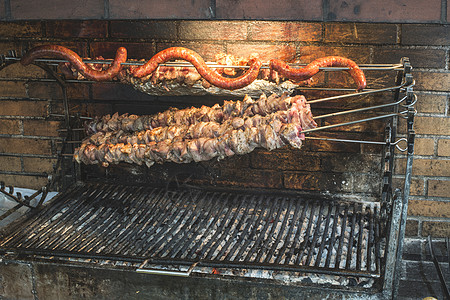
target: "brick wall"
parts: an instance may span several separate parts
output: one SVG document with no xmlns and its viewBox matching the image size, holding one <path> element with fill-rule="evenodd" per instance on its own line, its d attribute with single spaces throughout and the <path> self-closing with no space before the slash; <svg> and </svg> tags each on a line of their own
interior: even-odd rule
<svg viewBox="0 0 450 300">
<path fill-rule="evenodd" d="M 47 9 L 39 12 L 28 8 L 23 2 L 10 0 L 0 4 L 0 19 L 9 20 L 0 23 L 0 53 L 5 54 L 9 49 L 26 50 L 36 45 L 53 43 L 67 46 L 83 56 L 97 56 L 112 57 L 118 46 L 126 46 L 131 58 L 147 58 L 168 46 L 184 46 L 193 49 L 209 60 L 219 51 L 246 56 L 249 51 L 261 53 L 266 58 L 276 57 L 286 60 L 298 59 L 305 62 L 324 55 L 343 55 L 362 63 L 397 63 L 403 55 L 411 58 L 417 85 L 415 89 L 419 98 L 415 128 L 417 136 L 407 231 L 408 236 L 448 236 L 450 232 L 450 169 L 449 94 L 450 86 L 448 25 L 431 23 L 447 23 L 447 1 L 430 1 L 427 10 L 417 10 L 420 1 L 410 1 L 404 6 L 395 6 L 390 10 L 380 10 L 375 14 L 368 13 L 377 6 L 391 1 L 360 2 L 356 1 L 321 2 L 306 13 L 300 9 L 306 5 L 296 5 L 294 11 L 285 8 L 291 5 L 290 1 L 277 2 L 282 9 L 277 11 L 281 16 L 264 15 L 274 9 L 266 1 L 267 11 L 252 3 L 229 6 L 228 1 L 195 1 L 193 7 L 186 8 L 172 0 L 170 18 L 182 18 L 186 20 L 155 20 L 167 16 L 167 8 L 163 7 L 156 11 L 143 3 L 139 10 L 121 1 L 87 1 L 85 10 L 51 9 L 53 1 L 46 1 Z M 41 82 L 49 76 L 36 66 L 24 68 L 16 64 L 0 70 L 0 180 L 15 186 L 37 188 L 44 185 L 56 162 L 60 137 L 57 129 L 62 126 L 61 119 L 49 117 L 50 113 L 62 113 L 61 91 L 55 82 Z M 258 150 L 249 155 L 224 161 L 217 167 L 221 170 L 220 185 L 316 190 L 327 189 L 332 192 L 351 193 L 363 193 L 369 187 L 375 191 L 380 186 L 372 186 L 379 160 L 379 148 L 324 142 L 309 141 L 301 151 L 280 150 L 270 153 Z M 116 84 L 77 84 L 69 84 L 68 92 L 71 103 L 71 112 L 86 115 L 100 115 L 113 112 L 150 113 L 172 106 L 181 106 L 216 103 L 219 99 L 212 97 L 200 99 L 155 97 L 142 94 L 129 87 Z M 360 131 L 377 132 L 377 124 L 350 129 L 352 137 L 361 137 Z M 405 157 L 399 152 L 395 178 L 398 183 L 405 166 Z M 329 78 L 321 75 L 317 81 L 335 84 L 348 81 L 346 77 Z M 367 73 L 371 82 L 391 82 L 392 78 L 378 78 L 380 74 Z M 348 132 L 332 131 L 336 137 L 348 137 Z M 297 18 L 314 21 L 268 21 L 268 19 L 289 20 Z M 153 20 L 112 20 L 121 18 L 142 19 L 144 16 Z M 238 177 L 232 169 L 237 167 L 242 169 Z M 222 19 L 231 18 L 235 21 L 189 19 Z M 315 113 L 323 111 L 325 107 L 317 106 Z M 50 20 L 57 18 L 75 19 L 66 21 Z M 265 19 L 265 21 L 245 21 L 245 19 Z M 354 23 L 336 21 L 368 21 Z M 27 21 L 9 21 L 27 18 Z M 336 107 L 340 103 L 329 103 Z"/>
</svg>

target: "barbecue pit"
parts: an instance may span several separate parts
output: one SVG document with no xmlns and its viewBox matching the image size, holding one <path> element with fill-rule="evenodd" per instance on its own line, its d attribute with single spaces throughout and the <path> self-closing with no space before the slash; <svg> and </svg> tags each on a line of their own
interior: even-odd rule
<svg viewBox="0 0 450 300">
<path fill-rule="evenodd" d="M 80 142 L 81 132 L 77 126 L 83 119 L 69 114 L 70 102 L 64 91 L 64 116 L 66 137 L 60 155 L 61 173 L 54 177 L 62 192 L 43 207 L 39 206 L 4 230 L 0 250 L 3 261 L 48 264 L 59 266 L 84 267 L 161 275 L 192 277 L 185 281 L 193 291 L 196 280 L 203 286 L 211 281 L 214 287 L 221 282 L 231 282 L 235 287 L 228 287 L 231 294 L 246 287 L 253 291 L 275 285 L 286 295 L 295 296 L 328 295 L 339 298 L 355 295 L 368 298 L 390 298 L 396 289 L 396 267 L 400 265 L 410 181 L 414 140 L 413 126 L 416 100 L 413 91 L 414 84 L 408 59 L 404 58 L 398 65 L 362 65 L 363 69 L 396 73 L 393 86 L 375 88 L 356 93 L 341 87 L 300 88 L 294 93 L 344 93 L 336 96 L 323 97 L 307 102 L 325 105 L 329 101 L 355 99 L 370 95 L 390 95 L 390 99 L 380 104 L 323 114 L 323 119 L 344 115 L 357 116 L 352 121 L 320 126 L 309 133 L 318 133 L 338 127 L 384 120 L 386 125 L 384 135 L 368 140 L 326 136 L 308 135 L 306 139 L 382 146 L 379 192 L 352 195 L 346 194 L 292 190 L 243 189 L 196 185 L 163 184 L 143 178 L 141 182 L 134 182 L 132 174 L 143 174 L 143 168 L 119 167 L 119 172 L 129 169 L 123 176 L 111 171 L 103 172 L 94 167 L 76 165 L 72 163 L 73 146 Z M 407 153 L 407 165 L 403 191 L 392 191 L 392 175 L 395 153 L 399 150 Z M 61 62 L 42 59 L 35 63 L 50 73 L 65 91 L 67 85 L 78 80 L 63 80 L 53 69 L 53 64 Z M 2 59 L 4 67 L 18 60 L 13 54 Z M 405 137 L 397 138 L 398 126 L 404 126 Z M 21 206 L 28 204 L 12 194 Z M 343 68 L 326 68 L 327 72 L 339 71 Z"/>
</svg>

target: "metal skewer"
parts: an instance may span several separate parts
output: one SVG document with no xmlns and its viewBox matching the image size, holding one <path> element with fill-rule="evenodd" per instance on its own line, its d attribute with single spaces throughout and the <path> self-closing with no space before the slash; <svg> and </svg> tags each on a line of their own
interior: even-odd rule
<svg viewBox="0 0 450 300">
<path fill-rule="evenodd" d="M 361 64 L 359 66 L 361 70 L 390 70 L 399 69 L 403 67 L 401 64 Z M 237 68 L 246 69 L 251 67 L 247 65 L 228 65 L 218 64 L 215 62 L 206 62 L 207 65 L 212 68 Z M 182 62 L 176 61 L 174 62 L 167 62 L 159 65 L 161 66 L 180 67 L 194 67 L 191 63 L 187 62 Z M 60 63 L 65 63 L 70 61 L 62 59 L 54 59 L 40 58 L 33 61 L 56 65 Z M 87 59 L 83 59 L 83 63 L 96 64 L 110 64 L 114 61 L 110 59 L 105 60 Z M 325 71 L 338 71 L 349 70 L 349 67 L 321 67 L 318 69 Z M 144 65 L 147 61 L 137 61 L 129 60 L 121 64 L 123 65 L 138 66 Z M 292 63 L 288 66 L 295 67 L 302 67 L 308 65 L 305 63 Z M 20 61 L 22 58 L 14 57 L 5 57 L 5 61 Z M 269 63 L 263 63 L 261 69 L 269 69 Z"/>
</svg>

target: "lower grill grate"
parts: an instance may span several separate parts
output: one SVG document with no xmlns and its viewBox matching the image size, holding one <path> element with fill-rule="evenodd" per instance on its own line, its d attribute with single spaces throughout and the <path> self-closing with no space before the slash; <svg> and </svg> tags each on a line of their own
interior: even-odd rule
<svg viewBox="0 0 450 300">
<path fill-rule="evenodd" d="M 172 191 L 158 188 L 97 184 L 76 185 L 59 196 L 49 205 L 32 217 L 10 229 L 0 243 L 0 251 L 4 253 L 12 251 L 21 254 L 46 255 L 50 257 L 92 257 L 124 261 L 145 261 L 172 264 L 191 264 L 199 261 L 201 265 L 237 268 L 261 268 L 271 270 L 300 271 L 369 277 L 380 277 L 380 233 L 379 208 L 377 203 L 336 202 L 289 195 L 276 195 L 210 191 L 190 189 Z"/>
</svg>

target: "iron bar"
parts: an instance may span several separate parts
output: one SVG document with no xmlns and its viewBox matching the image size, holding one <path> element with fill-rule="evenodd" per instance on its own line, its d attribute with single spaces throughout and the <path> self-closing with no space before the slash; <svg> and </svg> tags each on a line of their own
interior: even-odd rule
<svg viewBox="0 0 450 300">
<path fill-rule="evenodd" d="M 217 260 L 221 260 L 221 258 L 224 254 L 226 251 L 230 251 L 231 246 L 235 240 L 231 237 L 235 237 L 239 235 L 233 233 L 235 232 L 239 232 L 239 228 L 243 225 L 244 220 L 248 214 L 248 212 L 251 207 L 252 202 L 248 200 L 249 195 L 246 195 L 243 197 L 248 199 L 243 201 L 247 202 L 246 203 L 246 207 L 245 207 L 243 212 L 241 214 L 239 210 L 235 212 L 237 213 L 239 217 L 240 215 L 238 223 L 235 222 L 231 223 L 230 221 L 231 226 L 230 227 L 230 231 L 226 231 L 222 233 L 222 236 L 226 237 L 231 236 L 229 237 L 231 238 L 226 238 L 227 240 L 225 244 L 220 248 L 222 248 L 216 256 L 215 256 Z M 234 230 L 231 230 L 233 227 L 234 227 Z M 232 225 L 236 224 L 235 226 Z M 237 245 L 237 240 L 236 243 Z"/>
<path fill-rule="evenodd" d="M 313 118 L 314 120 L 319 119 L 330 117 L 331 117 L 359 112 L 371 110 L 393 106 L 397 105 L 406 100 L 406 96 L 400 100 L 395 102 L 379 105 L 367 107 L 356 109 L 344 111 L 337 112 L 323 115 L 315 116 Z"/>
<path fill-rule="evenodd" d="M 304 223 L 303 221 L 306 214 L 307 209 L 311 206 L 311 203 L 308 201 L 306 201 L 303 207 L 303 209 L 301 215 L 299 219 L 299 222 L 302 222 L 299 227 L 298 224 L 296 225 L 297 228 L 295 236 L 291 247 L 289 252 L 286 256 L 286 262 L 284 263 L 289 263 L 291 259 L 294 255 L 295 253 L 294 249 L 298 249 L 297 245 L 297 241 L 299 241 Z M 295 260 L 294 258 L 294 262 L 295 264 Z"/>
<path fill-rule="evenodd" d="M 342 251 L 345 235 L 345 230 L 342 230 L 342 229 L 346 228 L 347 224 L 347 219 L 349 207 L 347 204 L 344 209 L 344 215 L 342 219 L 341 230 L 341 234 L 340 236 L 339 243 L 336 256 L 336 261 L 334 267 L 338 269 L 340 268 L 341 257 Z"/>
<path fill-rule="evenodd" d="M 320 246 L 315 263 L 315 267 L 319 267 L 321 263 L 322 256 L 323 250 L 325 246 L 327 239 L 330 222 L 330 220 L 333 208 L 333 205 L 330 203 L 328 206 L 327 211 L 328 211 L 326 216 L 325 225 Z"/>
<path fill-rule="evenodd" d="M 220 229 L 216 230 L 213 236 L 210 240 L 205 247 L 205 249 L 199 257 L 207 259 L 211 258 L 217 248 L 214 248 L 221 245 L 218 241 L 219 236 L 226 236 L 229 231 L 234 220 L 234 215 L 238 214 L 242 207 L 244 203 L 243 201 L 239 201 L 238 197 L 234 196 L 233 198 L 233 202 L 239 202 L 238 207 L 235 209 L 228 207 L 227 213 L 223 219 L 223 227 L 221 220 L 221 225 Z"/>
<path fill-rule="evenodd" d="M 314 231 L 314 232 L 311 243 L 306 260 L 305 265 L 310 265 L 312 257 L 314 253 L 315 245 L 317 241 L 319 235 L 321 222 L 322 222 L 323 211 L 324 207 L 324 203 L 322 202 L 321 201 L 318 214 L 316 214 L 317 221 L 315 222 Z"/>
<path fill-rule="evenodd" d="M 356 261 L 356 268 L 357 270 L 361 270 L 362 249 L 364 225 L 364 219 L 362 214 L 359 210 L 357 216 L 358 222 L 358 226 L 359 230 L 358 233 Z M 361 209 L 363 208 L 361 207 L 360 207 Z"/>
<path fill-rule="evenodd" d="M 237 258 L 241 257 L 240 253 L 246 249 L 248 244 L 246 244 L 242 245 L 242 243 L 246 241 L 249 243 L 251 240 L 250 234 L 252 225 L 253 226 L 255 226 L 260 223 L 254 219 L 258 216 L 259 220 L 262 214 L 260 214 L 256 213 L 256 210 L 261 206 L 262 200 L 262 196 L 258 197 L 258 201 L 255 206 L 254 204 L 253 211 L 251 214 L 246 215 L 248 218 L 245 223 L 246 224 L 241 233 L 239 241 L 235 243 L 235 244 L 225 257 L 224 260 L 227 260 L 232 258 L 234 253 L 239 249 L 239 253 L 234 257 Z"/>
<path fill-rule="evenodd" d="M 314 216 L 316 215 L 315 211 L 317 207 L 317 206 L 312 205 L 310 211 L 309 217 L 307 225 L 305 232 L 305 235 L 303 241 L 300 245 L 300 248 L 298 252 L 297 258 L 295 262 L 296 265 L 304 265 L 302 262 L 303 253 L 307 247 L 308 239 L 309 238 L 311 234 L 311 230 L 313 222 Z"/>
<path fill-rule="evenodd" d="M 245 250 L 247 250 L 250 245 L 253 241 L 253 237 L 255 237 L 256 236 L 258 227 L 262 220 L 263 216 L 264 216 L 267 209 L 268 208 L 272 209 L 274 206 L 274 201 L 272 201 L 267 197 L 260 196 L 259 199 L 262 201 L 264 197 L 264 204 L 263 206 L 259 206 L 259 205 L 255 208 L 259 210 L 257 221 L 253 223 L 248 225 L 250 225 L 252 229 L 250 231 L 250 227 L 249 229 L 247 237 L 243 238 L 243 240 L 247 240 L 236 255 L 237 258 L 241 258 Z"/>
<path fill-rule="evenodd" d="M 328 251 L 325 263 L 325 268 L 328 268 L 330 265 L 332 254 L 333 247 L 335 243 L 336 237 L 336 233 L 337 225 L 339 217 L 340 211 L 340 203 L 338 203 L 335 209 L 335 211 L 333 219 L 333 225 L 331 234 L 331 238 L 329 240 L 328 247 Z"/>
<path fill-rule="evenodd" d="M 434 247 L 432 241 L 432 239 L 430 235 L 428 235 L 427 240 L 432 260 L 439 278 L 441 285 L 441 287 L 446 298 L 446 299 L 450 299 L 450 293 L 446 283 L 446 281 L 441 268 L 437 259 L 434 252 Z"/>
<path fill-rule="evenodd" d="M 336 124 L 324 126 L 322 126 L 310 129 L 302 130 L 302 133 L 307 133 L 312 132 L 329 129 L 338 127 L 343 126 L 351 125 L 364 122 L 381 119 L 397 116 L 402 113 L 390 113 L 392 114 L 387 114 L 368 118 L 352 121 Z"/>
<path fill-rule="evenodd" d="M 266 224 L 268 225 L 264 231 L 262 232 L 266 233 L 269 230 L 266 238 L 266 234 L 260 235 L 265 238 L 261 240 L 262 244 L 260 244 L 260 248 L 258 250 L 257 255 L 254 261 L 259 263 L 261 259 L 265 254 L 264 250 L 269 249 L 269 245 L 275 229 L 283 209 L 283 205 L 278 202 L 284 202 L 286 198 L 281 198 L 277 197 L 275 201 L 279 203 L 276 204 L 278 205 L 278 209 L 275 215 L 272 215 L 269 220 L 266 220 Z"/>
<path fill-rule="evenodd" d="M 348 269 L 350 269 L 352 260 L 352 252 L 354 236 L 354 233 L 356 225 L 356 216 L 357 212 L 356 211 L 356 206 L 354 206 L 351 220 L 351 228 L 348 241 L 347 248 L 347 253 L 346 264 L 345 268 Z"/>
<path fill-rule="evenodd" d="M 288 231 L 282 247 L 279 251 L 279 253 L 285 253 L 286 250 L 288 246 L 289 240 L 293 230 L 296 226 L 296 223 L 300 220 L 297 218 L 300 208 L 303 206 L 299 205 L 295 205 L 295 209 L 291 222 L 288 227 Z M 275 261 L 276 264 L 280 263 L 280 262 L 283 257 L 282 255 L 278 255 Z M 288 260 L 285 256 L 285 263 L 289 263 L 289 258 Z"/>
<path fill-rule="evenodd" d="M 395 70 L 403 67 L 403 64 L 361 64 L 359 66 L 361 70 Z M 68 60 L 60 59 L 39 58 L 34 60 L 35 63 L 45 63 L 51 65 L 57 65 L 61 63 L 69 62 Z M 247 65 L 228 65 L 218 64 L 215 62 L 206 62 L 207 65 L 212 68 L 242 68 L 244 69 L 251 67 Z M 183 67 L 194 67 L 191 63 L 187 62 L 166 62 L 158 65 L 160 66 Z M 96 64 L 110 64 L 114 61 L 110 59 L 101 60 L 91 59 L 83 59 L 83 63 Z M 349 67 L 320 67 L 319 70 L 330 71 L 335 71 L 349 70 Z M 139 66 L 144 65 L 146 61 L 130 61 L 123 62 L 122 65 Z M 22 58 L 6 56 L 3 58 L 7 61 L 11 61 L 18 62 Z M 292 67 L 297 67 L 306 66 L 306 63 L 290 63 L 289 65 Z M 262 69 L 269 69 L 269 63 L 263 63 Z"/>
</svg>

